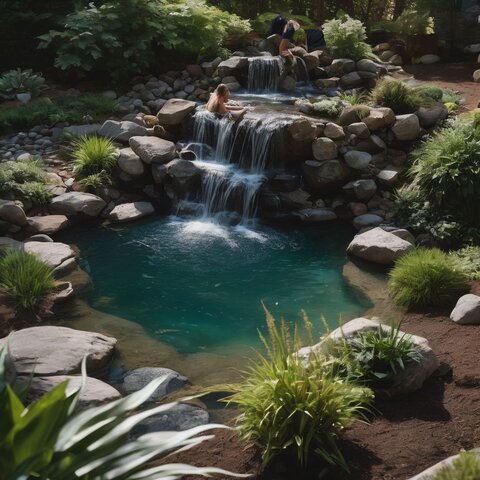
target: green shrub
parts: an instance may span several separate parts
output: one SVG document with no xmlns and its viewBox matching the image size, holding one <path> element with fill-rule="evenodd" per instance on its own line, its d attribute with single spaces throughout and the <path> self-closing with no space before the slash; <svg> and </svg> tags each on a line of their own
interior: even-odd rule
<svg viewBox="0 0 480 480">
<path fill-rule="evenodd" d="M 201 434 L 214 428 L 228 428 L 217 425 L 205 425 L 179 432 L 156 432 L 143 435 L 134 440 L 128 439 L 128 434 L 140 421 L 153 415 L 169 411 L 176 403 L 165 404 L 139 412 L 135 412 L 164 381 L 165 377 L 157 378 L 142 389 L 121 399 L 79 412 L 75 411 L 82 389 L 68 388 L 68 380 L 61 383 L 29 405 L 25 405 L 14 389 L 15 373 L 11 371 L 7 348 L 0 351 L 0 413 L 2 420 L 2 440 L 0 444 L 0 467 L 3 478 L 14 479 L 40 478 L 54 480 L 86 479 L 149 480 L 179 480 L 186 475 L 209 476 L 219 473 L 222 477 L 236 475 L 217 468 L 201 468 L 180 464 L 165 464 L 153 466 L 150 462 L 198 445 L 213 436 Z M 86 382 L 85 360 L 82 366 L 83 382 Z"/>
<path fill-rule="evenodd" d="M 430 16 L 429 11 L 423 12 L 410 8 L 404 10 L 394 23 L 394 31 L 403 35 L 431 34 L 434 33 L 434 19 Z"/>
<path fill-rule="evenodd" d="M 41 74 L 35 74 L 31 69 L 27 70 L 16 69 L 5 73 L 0 76 L 0 98 L 7 99 L 14 99 L 17 93 L 30 93 L 32 97 L 38 96 L 45 87 L 45 80 Z"/>
<path fill-rule="evenodd" d="M 341 17 L 326 21 L 323 26 L 324 33 L 327 46 L 334 56 L 338 58 L 350 58 L 356 60 L 373 56 L 372 51 L 370 46 L 365 42 L 366 38 L 366 31 L 364 25 L 359 20 L 355 20 L 347 15 Z"/>
<path fill-rule="evenodd" d="M 95 136 L 87 136 L 73 141 L 72 146 L 72 157 L 74 161 L 74 172 L 77 178 L 85 181 L 86 185 L 92 185 L 97 181 L 103 179 L 109 179 L 111 171 L 117 162 L 119 154 L 118 150 L 113 144 L 112 139 Z"/>
<path fill-rule="evenodd" d="M 432 480 L 476 480 L 480 478 L 480 457 L 475 451 L 471 451 L 469 452 L 464 452 L 460 453 L 459 457 L 452 462 L 452 464 L 444 467 L 434 476 Z"/>
<path fill-rule="evenodd" d="M 461 94 L 455 91 L 448 89 L 442 89 L 443 93 L 442 96 L 441 101 L 446 104 L 451 103 L 456 104 L 457 106 L 461 104 L 463 102 L 463 98 Z"/>
<path fill-rule="evenodd" d="M 86 120 L 100 116 L 113 114 L 118 108 L 118 102 L 107 98 L 101 95 L 91 94 L 85 94 L 74 97 L 72 96 L 61 97 L 51 100 L 48 98 L 42 98 L 21 106 L 10 108 L 0 110 L 0 129 L 5 130 L 18 130 L 41 124 L 48 125 L 53 125 L 58 122 L 77 123 L 86 123 Z"/>
<path fill-rule="evenodd" d="M 401 81 L 388 79 L 383 79 L 382 81 L 378 82 L 372 93 L 373 100 L 376 105 L 390 108 L 397 114 L 404 114 L 414 112 L 423 106 L 427 106 L 432 100 L 421 94 L 421 91 L 411 88 Z"/>
<path fill-rule="evenodd" d="M 339 100 L 325 99 L 317 102 L 313 104 L 313 112 L 317 115 L 329 118 L 337 118 L 340 114 L 343 108 L 343 103 Z"/>
<path fill-rule="evenodd" d="M 466 276 L 461 270 L 457 268 L 448 255 L 438 249 L 416 249 L 409 252 L 399 259 L 389 274 L 389 287 L 395 301 L 399 305 L 404 307 L 425 306 L 448 306 L 455 303 L 461 295 L 468 293 L 469 289 Z"/>
<path fill-rule="evenodd" d="M 249 22 L 212 6 L 208 6 L 204 0 L 185 0 L 174 2 L 163 0 L 113 0 L 97 6 L 92 3 L 86 8 L 80 8 L 66 16 L 63 30 L 53 30 L 41 36 L 41 48 L 56 49 L 55 67 L 82 77 L 89 73 L 124 82 L 132 76 L 147 72 L 160 63 L 161 51 L 169 50 L 195 56 L 215 53 L 229 37 L 237 37 L 249 31 Z"/>
<path fill-rule="evenodd" d="M 41 204 L 47 203 L 51 196 L 47 187 L 48 178 L 39 161 L 32 157 L 22 161 L 11 161 L 0 163 L 0 197 L 11 199 L 15 199 L 28 200 L 34 203 Z"/>
<path fill-rule="evenodd" d="M 456 251 L 451 252 L 450 256 L 457 268 L 461 270 L 466 274 L 469 279 L 474 280 L 480 280 L 480 246 L 468 246 Z"/>
<path fill-rule="evenodd" d="M 54 279 L 52 268 L 32 255 L 23 251 L 13 250 L 9 250 L 0 260 L 0 287 L 4 288 L 14 300 L 18 307 L 28 310 L 33 310 L 40 300 L 53 290 L 56 283 Z"/>
<path fill-rule="evenodd" d="M 338 445 L 340 432 L 356 418 L 363 418 L 363 414 L 372 400 L 372 394 L 369 389 L 361 388 L 349 380 L 338 377 L 326 359 L 311 355 L 307 366 L 301 357 L 296 354 L 300 346 L 297 331 L 292 337 L 284 321 L 278 328 L 272 317 L 267 314 L 267 321 L 270 339 L 269 343 L 262 337 L 268 356 L 259 355 L 259 362 L 253 364 L 246 373 L 242 384 L 225 387 L 234 392 L 227 400 L 235 404 L 241 413 L 237 420 L 240 434 L 243 438 L 256 443 L 263 449 L 263 464 L 264 468 L 276 455 L 289 450 L 296 456 L 300 465 L 306 465 L 310 454 L 314 453 L 327 463 L 339 465 L 348 469 Z"/>
<path fill-rule="evenodd" d="M 431 98 L 433 100 L 439 102 L 442 100 L 444 93 L 442 89 L 438 87 L 436 87 L 432 85 L 422 85 L 420 86 L 415 88 L 414 90 L 421 95 L 425 97 Z"/>
<path fill-rule="evenodd" d="M 393 385 L 398 374 L 408 366 L 414 363 L 419 363 L 420 357 L 417 349 L 409 335 L 403 334 L 401 336 L 399 326 L 395 328 L 382 328 L 380 325 L 377 330 L 368 331 L 361 333 L 356 337 L 348 342 L 348 347 L 354 360 L 357 362 L 361 375 L 360 379 L 365 383 L 374 385 L 389 386 Z"/>
<path fill-rule="evenodd" d="M 342 92 L 339 94 L 339 98 L 343 101 L 348 103 L 353 106 L 360 105 L 364 105 L 368 102 L 369 98 L 369 95 L 364 92 L 360 92 L 348 93 Z"/>
</svg>

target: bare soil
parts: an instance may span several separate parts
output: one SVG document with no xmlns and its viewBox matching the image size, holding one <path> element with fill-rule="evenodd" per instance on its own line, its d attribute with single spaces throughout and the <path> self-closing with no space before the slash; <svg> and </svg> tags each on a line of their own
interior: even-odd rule
<svg viewBox="0 0 480 480">
<path fill-rule="evenodd" d="M 375 405 L 379 412 L 369 425 L 357 422 L 345 432 L 342 448 L 350 468 L 349 475 L 335 470 L 322 475 L 322 466 L 313 464 L 307 473 L 288 466 L 288 462 L 278 463 L 262 475 L 258 474 L 261 461 L 261 452 L 254 446 L 240 441 L 233 431 L 216 431 L 215 438 L 194 449 L 169 458 L 168 462 L 184 462 L 199 466 L 215 466 L 236 472 L 253 474 L 250 478 L 266 480 L 285 480 L 317 478 L 332 480 L 405 480 L 443 459 L 464 449 L 469 449 L 480 444 L 480 326 L 464 326 L 453 323 L 449 318 L 450 309 L 433 309 L 428 312 L 418 311 L 406 313 L 401 330 L 426 337 L 441 363 L 440 369 L 425 384 L 421 390 L 395 400 L 378 400 Z M 480 294 L 480 281 L 472 284 L 472 293 Z"/>
</svg>

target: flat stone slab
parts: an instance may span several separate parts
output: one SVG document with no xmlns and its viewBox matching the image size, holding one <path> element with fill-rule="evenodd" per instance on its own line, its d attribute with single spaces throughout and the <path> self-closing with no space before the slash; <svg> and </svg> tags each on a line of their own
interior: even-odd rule
<svg viewBox="0 0 480 480">
<path fill-rule="evenodd" d="M 118 205 L 111 211 L 108 217 L 108 220 L 113 223 L 121 223 L 136 220 L 147 216 L 153 214 L 155 210 L 152 204 L 148 202 L 134 202 Z"/>
<path fill-rule="evenodd" d="M 78 400 L 77 409 L 83 409 L 95 406 L 121 398 L 121 394 L 114 388 L 101 380 L 87 376 L 85 385 Z M 33 401 L 51 390 L 61 383 L 68 381 L 67 393 L 71 393 L 82 385 L 82 376 L 77 376 L 57 375 L 59 376 L 34 377 L 31 383 L 29 393 L 29 397 Z"/>
<path fill-rule="evenodd" d="M 377 227 L 363 233 L 356 235 L 347 248 L 347 252 L 352 255 L 365 260 L 384 265 L 391 265 L 402 256 L 415 247 L 409 242 L 392 233 L 384 231 L 382 228 Z"/>
<path fill-rule="evenodd" d="M 209 424 L 209 415 L 207 411 L 199 407 L 187 404 L 180 403 L 169 410 L 152 416 L 140 422 L 133 430 L 133 436 L 137 437 L 141 435 L 154 432 L 169 431 L 181 431 L 190 429 L 199 426 Z"/>
<path fill-rule="evenodd" d="M 89 193 L 79 192 L 67 192 L 52 199 L 49 207 L 50 213 L 69 216 L 81 215 L 82 214 L 91 217 L 97 217 L 106 206 L 106 202 L 98 196 Z"/>
<path fill-rule="evenodd" d="M 62 263 L 66 260 L 75 256 L 75 253 L 69 245 L 58 242 L 47 242 L 29 241 L 24 244 L 24 250 L 28 253 L 35 255 L 39 259 L 48 265 L 54 268 L 58 267 Z"/>
<path fill-rule="evenodd" d="M 65 215 L 47 215 L 45 216 L 37 216 L 28 218 L 28 227 L 29 231 L 33 234 L 45 234 L 49 235 L 54 234 L 70 225 L 70 221 L 68 219 Z"/>
<path fill-rule="evenodd" d="M 83 357 L 87 357 L 87 372 L 91 374 L 106 367 L 110 362 L 114 354 L 116 339 L 98 333 L 76 330 L 70 328 L 58 326 L 41 326 L 23 329 L 16 332 L 8 338 L 9 348 L 17 373 L 28 375 L 32 373 L 36 376 L 46 376 L 79 374 Z M 0 339 L 0 351 L 7 343 L 7 337 Z"/>
<path fill-rule="evenodd" d="M 129 142 L 131 148 L 140 158 L 144 162 L 148 164 L 155 163 L 166 164 L 175 158 L 176 154 L 175 143 L 157 137 L 149 136 L 145 137 L 132 137 Z"/>
<path fill-rule="evenodd" d="M 107 120 L 98 131 L 98 135 L 111 138 L 120 142 L 128 142 L 131 137 L 135 136 L 139 136 L 146 135 L 147 131 L 145 127 L 138 124 L 134 122 L 128 121 L 123 121 Z"/>
<path fill-rule="evenodd" d="M 164 380 L 161 384 L 149 398 L 149 401 L 155 401 L 160 399 L 166 395 L 182 388 L 189 383 L 188 379 L 177 372 L 168 368 L 156 367 L 144 367 L 130 371 L 125 375 L 122 386 L 123 390 L 127 395 L 141 389 L 153 380 L 160 377 L 164 377 Z"/>
<path fill-rule="evenodd" d="M 195 110 L 196 106 L 195 102 L 187 100 L 179 99 L 169 99 L 163 106 L 157 114 L 157 116 L 161 125 L 173 126 L 179 124 L 183 121 L 186 116 Z"/>
<path fill-rule="evenodd" d="M 480 296 L 472 294 L 467 294 L 459 298 L 455 307 L 451 313 L 450 318 L 453 321 L 459 324 L 466 325 L 475 325 L 480 324 Z"/>
</svg>

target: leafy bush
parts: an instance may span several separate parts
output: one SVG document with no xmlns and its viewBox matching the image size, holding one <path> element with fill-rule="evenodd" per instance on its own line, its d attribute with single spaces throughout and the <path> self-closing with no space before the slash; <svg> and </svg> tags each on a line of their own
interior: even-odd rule
<svg viewBox="0 0 480 480">
<path fill-rule="evenodd" d="M 48 178 L 42 167 L 40 162 L 31 156 L 30 158 L 22 161 L 9 161 L 0 164 L 0 197 L 10 199 L 15 199 L 28 200 L 34 203 L 42 204 L 48 202 L 51 196 L 47 188 L 47 184 Z"/>
<path fill-rule="evenodd" d="M 451 463 L 453 464 L 444 467 L 434 476 L 432 480 L 475 480 L 480 478 L 480 457 L 475 451 L 471 451 L 469 452 L 463 452 Z"/>
<path fill-rule="evenodd" d="M 52 291 L 56 283 L 54 279 L 52 268 L 32 255 L 23 251 L 9 250 L 0 260 L 0 287 L 4 288 L 14 300 L 18 307 L 28 310 L 32 310 L 42 298 Z"/>
<path fill-rule="evenodd" d="M 340 114 L 343 108 L 343 103 L 339 100 L 325 99 L 317 102 L 313 104 L 313 111 L 316 115 L 323 116 L 329 118 L 337 118 Z"/>
<path fill-rule="evenodd" d="M 278 328 L 273 318 L 267 313 L 267 322 L 270 340 L 261 337 L 267 350 L 267 357 L 259 355 L 259 362 L 252 365 L 246 373 L 242 384 L 224 387 L 234 392 L 227 400 L 235 404 L 241 413 L 237 420 L 240 433 L 243 438 L 255 442 L 263 448 L 263 466 L 267 465 L 276 455 L 286 451 L 294 453 L 302 466 L 306 464 L 310 454 L 314 452 L 329 464 L 337 464 L 348 469 L 338 445 L 340 432 L 356 418 L 362 418 L 372 399 L 372 391 L 357 386 L 348 379 L 342 379 L 336 375 L 326 359 L 312 355 L 307 365 L 301 357 L 296 354 L 300 346 L 296 330 L 292 337 L 284 321 Z"/>
<path fill-rule="evenodd" d="M 363 105 L 367 103 L 369 99 L 369 95 L 364 92 L 358 92 L 348 93 L 342 92 L 339 94 L 339 98 L 343 101 L 348 103 L 353 106 L 358 105 Z"/>
<path fill-rule="evenodd" d="M 334 56 L 344 58 L 350 58 L 356 60 L 372 56 L 372 51 L 370 46 L 365 42 L 366 38 L 366 31 L 364 25 L 359 20 L 355 20 L 347 15 L 338 18 L 326 21 L 323 26 L 324 33 L 327 46 Z"/>
<path fill-rule="evenodd" d="M 419 362 L 420 358 L 417 348 L 409 335 L 404 334 L 400 335 L 400 327 L 384 328 L 380 325 L 377 330 L 368 331 L 360 333 L 357 337 L 348 342 L 348 347 L 354 359 L 358 364 L 361 374 L 361 380 L 369 384 L 387 386 L 393 385 L 398 374 L 409 365 Z"/>
<path fill-rule="evenodd" d="M 461 295 L 468 293 L 469 289 L 466 276 L 445 253 L 437 249 L 416 249 L 409 252 L 398 260 L 389 274 L 389 287 L 395 301 L 399 305 L 405 307 L 436 305 L 434 306 L 447 306 L 456 302 Z"/>
<path fill-rule="evenodd" d="M 451 252 L 450 256 L 457 268 L 461 270 L 466 274 L 469 279 L 474 280 L 480 280 L 480 246 L 468 246 L 456 251 Z"/>
<path fill-rule="evenodd" d="M 117 162 L 119 154 L 118 150 L 113 144 L 112 139 L 95 136 L 87 136 L 73 141 L 72 145 L 73 149 L 72 153 L 72 157 L 74 161 L 74 172 L 78 179 L 82 180 L 82 186 L 87 189 L 94 189 L 102 185 L 112 184 L 110 174 Z"/>
<path fill-rule="evenodd" d="M 428 11 L 420 12 L 414 9 L 405 9 L 402 13 L 396 20 L 394 23 L 395 26 L 394 31 L 403 35 L 430 34 L 434 33 L 434 21 Z"/>
<path fill-rule="evenodd" d="M 37 478 L 56 480 L 85 479 L 150 480 L 179 480 L 186 475 L 210 476 L 210 474 L 235 475 L 217 468 L 201 468 L 180 464 L 147 465 L 152 460 L 164 457 L 169 453 L 194 447 L 213 436 L 200 434 L 214 428 L 227 428 L 219 425 L 206 425 L 179 432 L 156 432 L 143 435 L 134 440 L 127 440 L 129 431 L 142 420 L 156 414 L 168 411 L 175 403 L 161 405 L 138 413 L 134 413 L 166 379 L 162 377 L 154 380 L 142 389 L 124 398 L 76 413 L 75 408 L 81 393 L 81 389 L 69 389 L 67 381 L 61 383 L 30 405 L 24 405 L 12 386 L 12 373 L 7 364 L 7 349 L 0 351 L 0 410 L 2 418 L 2 438 L 0 444 L 0 467 L 4 478 L 18 479 Z M 85 361 L 82 368 L 85 381 Z"/>
<path fill-rule="evenodd" d="M 228 37 L 240 35 L 250 30 L 248 21 L 206 4 L 204 0 L 185 0 L 174 2 L 163 0 L 113 0 L 97 6 L 92 3 L 86 8 L 80 8 L 67 15 L 64 30 L 53 30 L 41 36 L 40 48 L 51 48 L 56 49 L 55 67 L 82 76 L 90 72 L 120 81 L 143 72 L 145 73 L 158 64 L 161 50 L 169 50 L 191 55 L 199 55 L 216 52 Z"/>
<path fill-rule="evenodd" d="M 41 74 L 35 74 L 31 69 L 27 70 L 16 69 L 5 73 L 0 76 L 0 98 L 7 99 L 14 99 L 17 93 L 30 93 L 32 97 L 38 96 L 45 87 L 45 80 Z"/>
<path fill-rule="evenodd" d="M 457 92 L 450 89 L 442 89 L 443 94 L 441 100 L 444 104 L 453 103 L 459 105 L 463 102 L 463 98 L 461 94 Z"/>
<path fill-rule="evenodd" d="M 432 85 L 422 85 L 420 86 L 415 88 L 415 91 L 421 95 L 425 97 L 431 98 L 433 100 L 439 102 L 442 100 L 444 93 L 442 89 L 438 87 L 436 87 Z"/>
<path fill-rule="evenodd" d="M 115 112 L 118 108 L 118 102 L 107 98 L 101 95 L 91 94 L 85 94 L 77 96 L 68 96 L 56 98 L 52 100 L 48 98 L 42 98 L 21 106 L 0 110 L 0 129 L 7 130 L 19 130 L 40 124 L 49 125 L 53 125 L 60 122 L 73 123 L 85 123 L 85 120 L 104 115 L 109 115 Z"/>
<path fill-rule="evenodd" d="M 415 112 L 417 110 L 421 107 L 427 105 L 432 102 L 418 90 L 411 88 L 401 81 L 388 79 L 383 79 L 382 81 L 378 82 L 372 93 L 373 100 L 376 105 L 390 108 L 397 114 L 403 114 Z"/>
</svg>

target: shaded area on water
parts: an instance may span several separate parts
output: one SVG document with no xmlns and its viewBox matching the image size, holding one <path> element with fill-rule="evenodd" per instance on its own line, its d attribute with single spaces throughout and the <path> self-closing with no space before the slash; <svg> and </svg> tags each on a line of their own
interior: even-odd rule
<svg viewBox="0 0 480 480">
<path fill-rule="evenodd" d="M 346 261 L 345 248 L 351 236 L 351 227 L 336 225 L 299 231 L 282 232 L 258 225 L 252 230 L 244 226 L 227 227 L 201 220 L 184 220 L 168 218 L 151 220 L 116 229 L 75 229 L 63 235 L 62 240 L 79 245 L 83 264 L 93 278 L 94 288 L 87 299 L 94 308 L 141 324 L 151 336 L 185 354 L 238 345 L 258 346 L 257 328 L 264 329 L 264 314 L 261 302 L 277 317 L 283 316 L 290 322 L 300 321 L 303 308 L 313 321 L 324 315 L 332 327 L 338 326 L 339 316 L 348 319 L 361 314 L 373 305 L 362 293 L 348 285 L 342 275 L 342 267 Z"/>
</svg>

